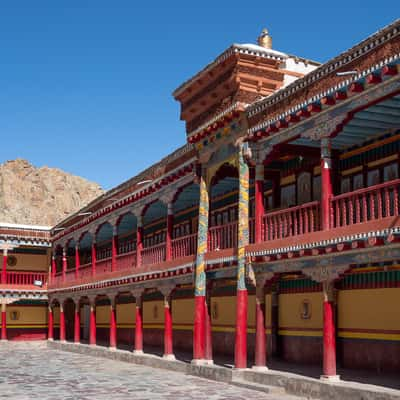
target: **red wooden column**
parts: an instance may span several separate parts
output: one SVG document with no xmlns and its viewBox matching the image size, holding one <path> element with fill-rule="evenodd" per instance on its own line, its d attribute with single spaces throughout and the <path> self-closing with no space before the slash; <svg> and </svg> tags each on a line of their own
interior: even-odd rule
<svg viewBox="0 0 400 400">
<path fill-rule="evenodd" d="M 80 303 L 78 299 L 75 303 L 74 318 L 74 343 L 80 343 Z"/>
<path fill-rule="evenodd" d="M 256 277 L 256 335 L 255 352 L 255 364 L 253 368 L 257 370 L 267 370 L 266 364 L 267 358 L 265 324 L 265 284 L 266 280 L 271 278 L 272 276 L 265 274 L 261 274 Z"/>
<path fill-rule="evenodd" d="M 111 270 L 112 272 L 117 270 L 117 266 L 118 238 L 117 226 L 114 226 L 113 229 L 112 245 L 112 249 L 111 258 L 112 256 L 111 263 Z"/>
<path fill-rule="evenodd" d="M 262 230 L 262 225 L 263 217 L 265 213 L 264 204 L 264 193 L 263 189 L 264 183 L 264 165 L 261 163 L 257 163 L 255 170 L 255 243 L 261 243 L 263 235 Z"/>
<path fill-rule="evenodd" d="M 339 377 L 336 372 L 336 345 L 335 334 L 334 309 L 333 293 L 334 289 L 333 281 L 325 281 L 323 284 L 323 374 L 320 379 L 335 380 L 339 380 Z"/>
<path fill-rule="evenodd" d="M 96 252 L 96 245 L 94 237 L 93 236 L 93 240 L 91 249 L 92 267 L 92 276 L 95 276 L 96 274 L 96 261 L 97 257 Z"/>
<path fill-rule="evenodd" d="M 1 339 L 2 341 L 6 341 L 7 339 L 7 316 L 6 309 L 7 305 L 5 300 L 4 299 L 1 305 L 1 316 L 2 320 L 1 327 Z"/>
<path fill-rule="evenodd" d="M 64 248 L 63 247 L 62 260 L 62 279 L 64 283 L 66 279 L 67 263 L 66 249 Z"/>
<path fill-rule="evenodd" d="M 48 340 L 54 340 L 54 325 L 53 310 L 51 304 L 49 304 L 48 307 Z"/>
<path fill-rule="evenodd" d="M 206 296 L 205 315 L 205 359 L 207 364 L 213 364 L 213 358 L 212 337 L 212 332 L 211 309 L 211 303 L 212 283 L 211 279 L 207 284 Z"/>
<path fill-rule="evenodd" d="M 8 254 L 8 250 L 9 249 L 5 248 L 3 250 L 3 262 L 2 269 L 1 280 L 2 284 L 6 284 L 7 282 L 7 266 Z"/>
<path fill-rule="evenodd" d="M 75 278 L 78 279 L 79 277 L 80 260 L 79 247 L 79 243 L 77 243 L 75 247 Z"/>
<path fill-rule="evenodd" d="M 331 212 L 330 209 L 330 205 L 332 194 L 332 175 L 331 171 L 332 167 L 331 156 L 331 147 L 329 138 L 322 138 L 321 141 L 321 222 L 323 230 L 330 230 L 330 216 Z"/>
<path fill-rule="evenodd" d="M 53 281 L 54 281 L 56 274 L 56 259 L 55 254 L 52 255 L 51 266 L 51 277 Z"/>
<path fill-rule="evenodd" d="M 90 299 L 90 318 L 89 337 L 89 344 L 93 346 L 97 345 L 96 344 L 96 324 L 95 305 L 95 299 Z"/>
<path fill-rule="evenodd" d="M 134 354 L 143 354 L 143 333 L 142 310 L 142 292 L 134 292 L 136 312 L 135 317 L 135 337 L 134 350 Z"/>
<path fill-rule="evenodd" d="M 64 306 L 63 302 L 60 302 L 60 341 L 65 342 L 66 340 L 66 328 L 65 321 Z"/>
<path fill-rule="evenodd" d="M 163 358 L 171 360 L 174 360 L 175 358 L 173 351 L 173 327 L 171 307 L 172 303 L 171 298 L 172 288 L 166 288 L 163 290 L 161 290 L 164 296 L 164 351 Z"/>
<path fill-rule="evenodd" d="M 166 238 L 166 261 L 168 261 L 172 260 L 172 244 L 173 226 L 173 222 L 174 218 L 173 213 L 173 203 L 171 202 L 169 203 L 168 204 L 167 219 Z"/>
<path fill-rule="evenodd" d="M 138 216 L 137 219 L 137 225 L 136 246 L 136 258 L 137 256 L 136 265 L 137 267 L 141 266 L 142 262 L 143 239 L 143 220 L 142 216 Z"/>
<path fill-rule="evenodd" d="M 115 313 L 116 307 L 116 299 L 115 297 L 111 299 L 110 308 L 110 332 L 109 337 L 110 335 L 110 341 L 109 346 L 110 350 L 115 350 L 117 346 L 117 332 L 116 315 L 116 311 Z"/>
</svg>

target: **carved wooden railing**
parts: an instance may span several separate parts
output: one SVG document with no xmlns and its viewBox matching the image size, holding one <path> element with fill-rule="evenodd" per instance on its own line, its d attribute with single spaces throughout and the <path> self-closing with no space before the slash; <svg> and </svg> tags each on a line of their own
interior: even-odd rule
<svg viewBox="0 0 400 400">
<path fill-rule="evenodd" d="M 352 225 L 393 216 L 398 216 L 400 207 L 399 201 L 400 195 L 400 179 L 387 182 L 382 184 L 332 197 L 331 202 L 331 209 L 330 222 L 332 228 Z"/>
<path fill-rule="evenodd" d="M 149 265 L 159 263 L 165 261 L 166 247 L 165 243 L 161 243 L 153 246 L 147 247 L 143 249 L 141 254 L 142 258 L 142 265 Z"/>
<path fill-rule="evenodd" d="M 135 268 L 137 260 L 136 251 L 131 251 L 133 252 L 129 252 L 117 255 L 116 269 L 119 270 L 127 270 Z"/>
<path fill-rule="evenodd" d="M 47 285 L 48 273 L 38 272 L 14 271 L 6 271 L 6 282 L 2 282 L 2 284 L 15 285 L 29 285 L 33 286 L 34 285 L 40 287 L 44 287 Z"/>
<path fill-rule="evenodd" d="M 302 205 L 265 214 L 263 218 L 263 240 L 266 241 L 274 240 L 299 235 L 301 235 L 320 230 L 320 203 L 316 201 Z"/>
<path fill-rule="evenodd" d="M 238 225 L 237 221 L 222 225 L 209 228 L 208 237 L 208 250 L 213 251 L 222 249 L 233 248 L 237 247 L 238 229 Z"/>
<path fill-rule="evenodd" d="M 109 258 L 98 260 L 96 260 L 96 275 L 99 274 L 107 273 L 112 271 L 112 260 L 110 256 Z"/>
<path fill-rule="evenodd" d="M 172 240 L 172 258 L 175 259 L 179 259 L 179 258 L 191 255 L 196 254 L 197 246 L 197 233 L 177 238 Z"/>
</svg>

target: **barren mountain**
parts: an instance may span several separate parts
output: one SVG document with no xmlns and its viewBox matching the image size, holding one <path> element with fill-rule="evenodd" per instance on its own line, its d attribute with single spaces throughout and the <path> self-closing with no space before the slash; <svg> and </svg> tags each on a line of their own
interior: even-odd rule
<svg viewBox="0 0 400 400">
<path fill-rule="evenodd" d="M 104 192 L 102 188 L 97 184 L 55 168 L 43 167 L 37 168 L 24 159 L 17 159 L 0 164 L 0 222 L 53 226 L 72 212 L 76 211 Z"/>
</svg>

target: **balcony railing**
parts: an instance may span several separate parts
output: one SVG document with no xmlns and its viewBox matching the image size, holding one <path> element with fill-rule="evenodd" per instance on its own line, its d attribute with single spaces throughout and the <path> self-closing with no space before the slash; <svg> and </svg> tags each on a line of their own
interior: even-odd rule
<svg viewBox="0 0 400 400">
<path fill-rule="evenodd" d="M 266 241 L 281 239 L 288 237 L 306 234 L 320 230 L 320 203 L 315 201 L 298 206 L 287 209 L 271 212 L 264 215 L 263 222 L 263 240 Z"/>
<path fill-rule="evenodd" d="M 179 259 L 179 258 L 196 254 L 197 246 L 197 233 L 177 238 L 172 240 L 172 258 L 175 259 Z"/>
<path fill-rule="evenodd" d="M 209 230 L 208 239 L 208 250 L 211 251 L 220 250 L 229 248 L 233 248 L 237 247 L 238 229 L 238 225 L 237 221 L 223 225 L 211 227 Z"/>
<path fill-rule="evenodd" d="M 91 263 L 89 264 L 85 264 L 80 266 L 79 269 L 79 277 L 82 278 L 86 278 L 92 276 L 92 265 Z M 97 268 L 97 262 L 96 264 L 96 270 Z"/>
<path fill-rule="evenodd" d="M 399 202 L 400 194 L 400 179 L 392 181 L 336 196 L 331 199 L 331 227 L 333 228 L 346 226 L 399 215 L 399 210 L 400 206 Z"/>
<path fill-rule="evenodd" d="M 32 286 L 34 285 L 40 287 L 40 281 L 43 287 L 47 285 L 48 273 L 39 272 L 11 271 L 6 271 L 6 282 L 2 282 L 2 284 L 15 285 L 23 285 Z"/>
<path fill-rule="evenodd" d="M 142 250 L 142 264 L 145 265 L 149 265 L 159 263 L 165 261 L 166 247 L 165 243 L 161 243 L 153 246 L 147 247 Z"/>
<path fill-rule="evenodd" d="M 117 260 L 116 265 L 117 270 L 127 270 L 132 269 L 136 267 L 137 256 L 136 255 L 136 251 L 120 254 L 117 256 Z"/>
<path fill-rule="evenodd" d="M 105 259 L 97 260 L 96 263 L 96 274 L 100 274 L 107 273 L 112 271 L 112 260 L 111 258 L 107 258 Z"/>
</svg>

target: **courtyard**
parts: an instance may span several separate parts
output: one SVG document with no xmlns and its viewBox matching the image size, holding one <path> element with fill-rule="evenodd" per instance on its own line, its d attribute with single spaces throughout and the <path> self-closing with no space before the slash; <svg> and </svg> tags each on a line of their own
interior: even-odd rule
<svg viewBox="0 0 400 400">
<path fill-rule="evenodd" d="M 216 382 L 179 373 L 116 361 L 49 349 L 44 342 L 3 342 L 0 346 L 0 357 L 3 362 L 0 363 L 0 399 L 23 400 L 27 399 L 58 400 L 94 399 L 98 400 L 107 399 L 119 400 L 136 399 L 146 400 L 169 399 L 208 399 L 212 400 L 235 399 L 283 399 L 294 398 L 291 396 L 266 394 L 220 382 Z"/>
</svg>

